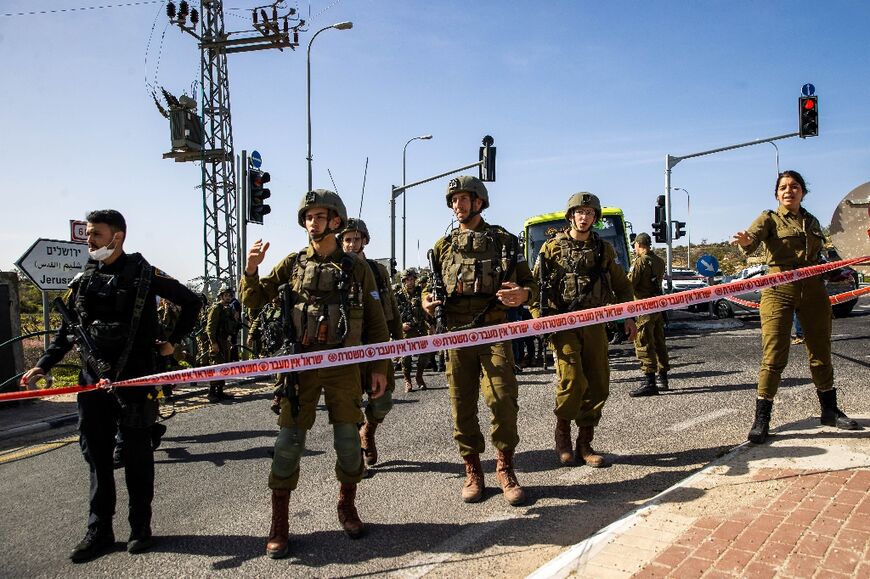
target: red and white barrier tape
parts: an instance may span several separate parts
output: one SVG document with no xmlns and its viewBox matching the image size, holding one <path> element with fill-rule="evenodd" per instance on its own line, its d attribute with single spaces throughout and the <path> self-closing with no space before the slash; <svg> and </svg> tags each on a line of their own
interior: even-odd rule
<svg viewBox="0 0 870 579">
<path fill-rule="evenodd" d="M 239 379 L 285 372 L 310 370 L 387 359 L 492 343 L 511 339 L 545 334 L 680 308 L 748 291 L 796 281 L 817 275 L 842 267 L 868 261 L 869 256 L 781 272 L 739 281 L 623 303 L 539 318 L 421 337 L 299 354 L 228 363 L 206 367 L 181 370 L 115 382 L 112 387 L 148 386 L 230 379 Z M 14 392 L 0 394 L 0 401 L 56 395 L 60 389 L 45 390 Z M 84 391 L 96 388 L 92 385 L 63 390 Z"/>
<path fill-rule="evenodd" d="M 865 287 L 852 290 L 831 296 L 829 296 L 829 300 L 832 305 L 836 305 L 856 298 L 865 294 L 870 293 L 870 286 L 865 286 Z M 756 309 L 760 308 L 760 303 L 741 299 L 733 296 L 726 296 L 724 299 L 747 308 Z"/>
</svg>

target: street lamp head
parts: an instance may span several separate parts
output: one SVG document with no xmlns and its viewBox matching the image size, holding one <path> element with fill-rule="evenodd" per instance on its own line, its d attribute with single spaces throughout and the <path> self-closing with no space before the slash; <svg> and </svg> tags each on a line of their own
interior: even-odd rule
<svg viewBox="0 0 870 579">
<path fill-rule="evenodd" d="M 433 135 L 429 134 L 430 135 L 425 135 L 418 137 L 419 139 L 424 140 L 429 140 L 433 138 Z"/>
<path fill-rule="evenodd" d="M 352 28 L 354 24 L 350 21 L 346 21 L 344 22 L 337 23 L 333 25 L 332 24 L 332 28 L 339 30 L 347 30 Z"/>
</svg>

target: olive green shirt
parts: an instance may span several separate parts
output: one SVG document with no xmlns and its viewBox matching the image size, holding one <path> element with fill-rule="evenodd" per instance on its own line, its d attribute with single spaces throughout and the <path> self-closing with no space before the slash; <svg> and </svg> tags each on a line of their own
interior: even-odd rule
<svg viewBox="0 0 870 579">
<path fill-rule="evenodd" d="M 491 325 L 506 322 L 508 307 L 504 305 L 493 296 L 481 295 L 450 295 L 443 305 L 448 327 L 452 328 L 464 325 L 472 321 L 476 315 L 485 310 L 493 300 L 497 300 L 484 318 L 484 325 Z M 510 276 L 502 281 L 511 281 L 529 291 L 529 300 L 525 303 L 531 303 L 537 299 L 538 286 L 536 279 L 532 275 L 528 264 L 520 253 L 517 257 L 516 266 Z M 452 251 L 450 235 L 438 240 L 433 248 L 435 263 L 442 271 L 438 272 L 444 277 L 443 264 L 447 263 L 448 254 Z M 482 218 L 474 231 L 482 232 L 495 227 L 500 233 L 515 237 L 500 227 L 488 224 Z M 421 296 L 424 301 L 431 290 L 431 278 L 422 291 Z"/>
<path fill-rule="evenodd" d="M 384 284 L 384 292 L 389 292 L 389 305 L 382 294 L 381 297 L 381 303 L 384 313 L 389 333 L 392 339 L 397 340 L 403 339 L 404 336 L 402 326 L 401 315 L 398 308 L 397 301 L 397 297 L 394 292 L 390 283 L 391 279 L 387 268 L 381 263 L 374 261 L 365 261 L 372 267 L 377 267 L 380 278 Z M 391 308 L 391 312 L 387 312 L 387 308 Z"/>
<path fill-rule="evenodd" d="M 390 337 L 379 298 L 379 293 L 371 270 L 365 260 L 355 259 L 352 274 L 352 281 L 360 285 L 363 310 L 363 334 L 366 338 L 366 343 L 380 343 L 389 341 Z M 252 275 L 243 274 L 240 286 L 240 299 L 245 306 L 252 309 L 262 307 L 278 295 L 280 286 L 292 282 L 297 254 L 291 253 L 275 266 L 267 276 L 260 278 L 256 272 Z M 319 256 L 310 244 L 304 251 L 309 260 L 319 263 L 330 262 L 340 266 L 344 251 L 339 247 L 330 255 L 326 257 Z M 379 360 L 372 362 L 374 373 L 386 374 L 388 360 Z"/>
<path fill-rule="evenodd" d="M 237 329 L 237 322 L 231 306 L 225 305 L 219 301 L 209 309 L 206 325 L 206 333 L 211 344 L 223 345 L 229 341 L 231 337 Z"/>
<path fill-rule="evenodd" d="M 781 205 L 774 211 L 765 211 L 752 223 L 746 231 L 752 238 L 750 246 L 740 248 L 745 255 L 751 255 L 763 243 L 765 247 L 765 260 L 768 265 L 793 268 L 819 264 L 821 251 L 826 241 L 819 222 L 816 218 L 801 206 L 798 215 L 794 215 Z"/>
<path fill-rule="evenodd" d="M 601 264 L 601 271 L 610 288 L 601 287 L 601 282 L 596 283 L 587 299 L 581 305 L 581 310 L 609 304 L 607 293 L 612 292 L 617 304 L 634 300 L 631 284 L 622 266 L 617 262 L 615 249 L 608 241 L 600 240 L 603 245 Z M 576 240 L 569 236 L 569 229 L 545 242 L 539 253 L 534 272 L 535 279 L 539 279 L 541 262 L 546 260 L 546 269 L 550 274 L 550 279 L 555 282 L 565 278 L 566 268 L 561 258 L 562 244 L 566 242 L 585 252 L 594 250 L 597 236 L 593 231 L 585 242 Z M 548 311 L 552 313 L 564 313 L 565 305 L 561 303 L 560 294 L 556 283 L 552 283 L 552 288 L 547 298 Z M 530 311 L 535 318 L 540 317 L 540 302 L 537 298 L 530 306 Z"/>
<path fill-rule="evenodd" d="M 666 268 L 664 260 L 650 250 L 645 254 L 636 256 L 632 263 L 631 269 L 628 274 L 628 278 L 632 285 L 635 298 L 640 299 L 661 295 L 662 291 L 662 281 L 664 277 Z"/>
</svg>

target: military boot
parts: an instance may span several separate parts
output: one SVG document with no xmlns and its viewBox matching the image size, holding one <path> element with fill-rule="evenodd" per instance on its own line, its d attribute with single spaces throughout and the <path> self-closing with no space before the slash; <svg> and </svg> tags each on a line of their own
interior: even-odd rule
<svg viewBox="0 0 870 579">
<path fill-rule="evenodd" d="M 484 477 L 479 455 L 479 453 L 463 456 L 465 464 L 466 478 L 461 494 L 463 502 L 470 503 L 478 502 L 483 498 L 484 482 Z"/>
<path fill-rule="evenodd" d="M 668 376 L 666 371 L 658 372 L 658 391 L 668 391 L 669 387 Z"/>
<path fill-rule="evenodd" d="M 112 529 L 102 529 L 95 527 L 89 527 L 84 539 L 74 548 L 69 557 L 73 562 L 78 563 L 88 561 L 111 551 L 114 546 L 114 535 Z"/>
<path fill-rule="evenodd" d="M 218 394 L 217 387 L 214 383 L 209 383 L 209 391 L 207 397 L 208 401 L 212 403 L 216 403 L 220 401 L 220 398 Z"/>
<path fill-rule="evenodd" d="M 424 381 L 423 375 L 424 373 L 424 368 L 418 364 L 416 372 L 415 380 L 418 387 L 422 390 L 426 390 L 427 386 Z"/>
<path fill-rule="evenodd" d="M 497 450 L 497 465 L 496 469 L 497 477 L 502 488 L 505 500 L 512 506 L 518 506 L 523 504 L 526 499 L 525 494 L 516 477 L 513 464 L 514 452 L 511 448 L 511 450 Z"/>
<path fill-rule="evenodd" d="M 222 381 L 217 384 L 216 389 L 217 395 L 220 400 L 224 400 L 236 398 L 234 394 L 228 393 L 224 391 L 225 383 Z"/>
<path fill-rule="evenodd" d="M 378 453 L 375 441 L 375 434 L 378 424 L 377 422 L 366 420 L 359 431 L 361 446 L 366 467 L 374 466 L 377 462 L 378 458 Z"/>
<path fill-rule="evenodd" d="M 821 405 L 821 415 L 820 420 L 822 425 L 833 426 L 840 429 L 851 430 L 857 430 L 862 428 L 856 422 L 847 416 L 838 408 L 837 401 L 836 387 L 829 390 L 823 391 L 816 391 Z"/>
<path fill-rule="evenodd" d="M 566 465 L 570 465 L 574 463 L 574 455 L 571 442 L 571 421 L 557 417 L 555 431 L 555 448 L 561 464 Z"/>
<path fill-rule="evenodd" d="M 337 509 L 339 521 L 343 528 L 350 538 L 355 539 L 360 538 L 364 532 L 364 526 L 358 515 L 354 502 L 357 488 L 357 483 L 341 483 Z"/>
<path fill-rule="evenodd" d="M 271 558 L 276 559 L 285 557 L 289 549 L 289 505 L 290 491 L 286 489 L 272 489 L 272 508 L 271 525 L 266 547 L 266 554 Z"/>
<path fill-rule="evenodd" d="M 763 444 L 767 438 L 769 430 L 769 424 L 771 416 L 773 401 L 762 398 L 756 398 L 756 404 L 755 419 L 751 429 L 748 434 L 747 440 L 755 444 Z"/>
<path fill-rule="evenodd" d="M 594 435 L 594 426 L 580 426 L 576 444 L 576 453 L 578 460 L 582 459 L 587 465 L 593 468 L 600 468 L 609 465 L 603 456 L 595 452 L 591 445 Z"/>
<path fill-rule="evenodd" d="M 411 376 L 410 371 L 403 371 L 404 384 L 405 392 L 410 392 L 414 389 L 411 381 Z"/>
<path fill-rule="evenodd" d="M 647 373 L 645 376 L 645 381 L 643 385 L 629 392 L 629 397 L 642 397 L 658 395 L 659 391 L 656 385 L 655 377 L 655 373 Z"/>
<path fill-rule="evenodd" d="M 152 449 L 157 450 L 161 444 L 163 435 L 167 432 L 167 428 L 163 423 L 157 422 L 152 425 L 150 434 L 151 436 Z"/>
</svg>

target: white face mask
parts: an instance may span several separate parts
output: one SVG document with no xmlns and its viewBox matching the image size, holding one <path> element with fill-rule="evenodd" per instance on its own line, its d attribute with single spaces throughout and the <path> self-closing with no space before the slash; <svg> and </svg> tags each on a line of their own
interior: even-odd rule
<svg viewBox="0 0 870 579">
<path fill-rule="evenodd" d="M 103 261 L 111 256 L 114 252 L 116 248 L 114 247 L 111 248 L 108 246 L 115 242 L 113 237 L 113 241 L 103 247 L 91 250 L 89 247 L 88 251 L 90 258 L 97 261 Z"/>
</svg>

